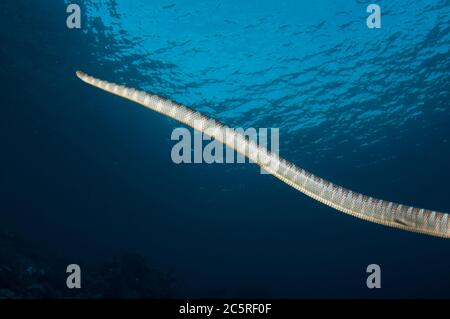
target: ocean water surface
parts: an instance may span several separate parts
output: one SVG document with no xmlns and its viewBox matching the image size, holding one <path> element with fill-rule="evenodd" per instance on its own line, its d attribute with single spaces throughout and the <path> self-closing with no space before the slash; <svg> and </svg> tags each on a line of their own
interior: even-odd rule
<svg viewBox="0 0 450 319">
<path fill-rule="evenodd" d="M 344 215 L 307 197 L 250 164 L 176 164 L 171 161 L 172 130 L 182 125 L 132 103 L 85 85 L 74 76 L 78 68 L 99 78 L 156 93 L 188 106 L 233 127 L 280 128 L 280 155 L 306 170 L 352 190 L 391 201 L 450 213 L 450 3 L 445 0 L 416 0 L 376 1 L 382 9 L 382 29 L 368 29 L 366 23 L 368 2 L 363 0 L 275 1 L 80 0 L 82 29 L 66 28 L 68 1 L 2 1 L 0 11 L 2 101 L 0 127 L 3 144 L 0 160 L 0 230 L 22 240 L 54 261 L 60 258 L 80 265 L 89 274 L 95 263 L 130 254 L 144 256 L 152 267 L 173 277 L 173 297 L 189 297 L 350 298 L 361 297 L 450 297 L 450 241 L 384 227 Z M 366 266 L 377 263 L 382 269 L 382 289 L 366 288 Z M 136 294 L 121 293 L 119 297 L 147 297 L 149 290 L 135 288 Z"/>
</svg>

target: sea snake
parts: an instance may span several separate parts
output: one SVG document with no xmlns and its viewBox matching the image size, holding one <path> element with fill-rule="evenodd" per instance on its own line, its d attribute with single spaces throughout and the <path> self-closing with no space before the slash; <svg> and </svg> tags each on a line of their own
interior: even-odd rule
<svg viewBox="0 0 450 319">
<path fill-rule="evenodd" d="M 161 97 L 131 88 L 95 78 L 77 70 L 76 75 L 84 82 L 113 94 L 123 97 L 176 120 L 210 136 L 245 156 L 288 185 L 320 202 L 337 210 L 368 221 L 409 231 L 426 234 L 438 237 L 450 238 L 450 226 L 448 214 L 404 205 L 369 197 L 334 184 L 302 169 L 273 153 L 266 148 L 247 138 L 242 134 L 200 113 Z"/>
</svg>

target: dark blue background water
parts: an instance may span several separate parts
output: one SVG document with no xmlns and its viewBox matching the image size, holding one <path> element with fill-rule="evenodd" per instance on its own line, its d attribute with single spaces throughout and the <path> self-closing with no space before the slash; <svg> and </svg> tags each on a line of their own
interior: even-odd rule
<svg viewBox="0 0 450 319">
<path fill-rule="evenodd" d="M 174 99 L 234 127 L 280 127 L 280 155 L 313 173 L 351 189 L 377 197 L 411 205 L 449 212 L 450 112 L 450 3 L 446 1 L 405 0 L 376 2 L 382 7 L 382 29 L 372 31 L 366 27 L 366 6 L 371 2 L 342 0 L 298 1 L 220 1 L 130 0 L 78 1 L 82 10 L 82 30 L 66 29 L 65 1 L 8 1 L 0 3 L 1 112 L 0 121 L 0 227 L 54 255 L 67 257 L 71 262 L 83 265 L 131 252 L 147 256 L 155 267 L 175 274 L 180 297 L 450 297 L 450 241 L 396 230 L 355 219 L 320 204 L 267 175 L 260 175 L 256 165 L 175 165 L 171 160 L 171 131 L 180 125 L 148 110 L 85 85 L 73 74 L 77 68 L 104 79 L 140 88 Z M 382 290 L 366 289 L 366 265 L 378 263 L 382 270 Z"/>
</svg>

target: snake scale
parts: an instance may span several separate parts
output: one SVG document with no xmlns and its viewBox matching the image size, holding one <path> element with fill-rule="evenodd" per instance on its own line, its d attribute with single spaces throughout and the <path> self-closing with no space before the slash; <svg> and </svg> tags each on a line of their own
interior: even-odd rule
<svg viewBox="0 0 450 319">
<path fill-rule="evenodd" d="M 247 138 L 242 134 L 200 113 L 161 97 L 131 88 L 95 78 L 77 70 L 76 75 L 83 81 L 93 86 L 135 102 L 189 126 L 212 137 L 250 159 L 277 178 L 299 191 L 326 205 L 340 211 L 364 220 L 400 229 L 445 238 L 450 238 L 449 214 L 404 205 L 369 197 L 334 184 L 326 180 L 312 174 L 280 157 L 266 148 Z"/>
</svg>

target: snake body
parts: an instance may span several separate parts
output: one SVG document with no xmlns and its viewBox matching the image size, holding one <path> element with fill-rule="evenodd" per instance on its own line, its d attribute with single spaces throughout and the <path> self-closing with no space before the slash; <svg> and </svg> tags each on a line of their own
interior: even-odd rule
<svg viewBox="0 0 450 319">
<path fill-rule="evenodd" d="M 450 238 L 449 214 L 404 205 L 369 197 L 334 184 L 326 180 L 312 174 L 280 157 L 262 146 L 247 138 L 242 134 L 200 113 L 161 97 L 131 88 L 95 78 L 77 70 L 76 75 L 83 81 L 93 86 L 135 102 L 189 126 L 212 137 L 245 156 L 288 185 L 322 203 L 340 211 L 364 220 L 404 230 L 446 238 Z"/>
</svg>

